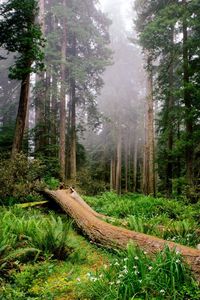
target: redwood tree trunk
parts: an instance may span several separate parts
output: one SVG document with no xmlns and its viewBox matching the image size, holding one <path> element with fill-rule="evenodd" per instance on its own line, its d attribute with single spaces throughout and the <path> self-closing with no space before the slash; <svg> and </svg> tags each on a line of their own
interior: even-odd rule
<svg viewBox="0 0 200 300">
<path fill-rule="evenodd" d="M 183 95 L 185 107 L 185 115 L 186 135 L 187 139 L 186 146 L 185 155 L 186 153 L 186 176 L 188 184 L 192 185 L 193 181 L 193 151 L 194 153 L 193 144 L 193 124 L 192 105 L 191 96 L 189 91 L 189 87 L 188 87 L 190 82 L 189 73 L 189 61 L 188 40 L 188 36 L 187 19 L 186 15 L 183 22 L 183 75 L 184 93 Z M 184 0 L 182 2 L 185 7 L 185 8 L 187 12 L 187 2 L 188 1 Z"/>
<path fill-rule="evenodd" d="M 71 140 L 70 159 L 70 178 L 72 179 L 76 179 L 77 164 L 76 159 L 76 150 L 77 146 L 76 135 L 76 83 L 74 78 L 71 78 Z M 73 38 L 73 47 L 72 52 L 73 50 L 73 56 L 76 57 L 76 37 L 74 33 Z"/>
<path fill-rule="evenodd" d="M 65 147 L 66 139 L 66 99 L 65 101 L 66 95 L 66 56 L 67 40 L 66 21 L 66 17 L 63 17 L 63 29 L 62 40 L 61 59 L 62 63 L 61 64 L 61 81 L 60 102 L 60 147 L 59 151 L 60 163 L 60 176 L 63 182 L 64 180 L 65 182 L 65 177 L 66 171 L 65 173 L 66 153 L 66 145 Z M 67 1 L 63 0 L 63 5 L 65 9 L 66 6 L 66 2 Z"/>
<path fill-rule="evenodd" d="M 28 107 L 29 94 L 30 78 L 30 74 L 26 74 L 23 78 L 21 84 L 21 88 L 19 104 L 17 117 L 16 122 L 15 132 L 14 137 L 12 149 L 12 153 L 11 157 L 14 158 L 17 152 L 18 153 L 21 151 L 23 138 L 26 122 L 27 111 Z"/>
<path fill-rule="evenodd" d="M 42 72 L 41 73 L 36 75 L 36 89 L 35 110 L 35 123 L 36 127 L 35 136 L 35 152 L 39 151 L 44 150 L 45 146 L 45 140 L 44 142 L 45 132 L 45 99 L 44 82 L 45 74 L 46 73 Z M 41 30 L 44 36 L 45 36 L 45 1 L 43 0 L 39 0 L 39 17 L 38 17 L 41 28 Z"/>
<path fill-rule="evenodd" d="M 168 147 L 167 160 L 167 169 L 166 184 L 167 196 L 170 198 L 172 194 L 172 189 L 173 169 L 172 153 L 173 147 L 173 117 L 171 114 L 173 110 L 174 106 L 174 97 L 173 93 L 174 79 L 174 62 L 173 64 L 174 57 L 174 53 L 173 49 L 174 43 L 174 28 L 172 28 L 171 31 L 171 46 L 172 48 L 170 56 L 169 78 L 169 96 L 167 105 L 167 109 L 168 121 L 167 119 L 168 124 L 166 124 L 168 128 L 169 133 L 168 134 L 167 149 Z"/>
<path fill-rule="evenodd" d="M 117 140 L 118 138 L 117 145 L 117 158 L 116 175 L 116 190 L 118 194 L 121 194 L 121 168 L 122 156 L 121 158 L 122 154 L 122 139 L 121 128 L 121 124 L 119 124 L 118 135 Z"/>
<path fill-rule="evenodd" d="M 149 194 L 152 194 L 154 197 L 156 193 L 155 184 L 155 150 L 154 131 L 154 117 L 153 98 L 153 82 L 152 65 L 150 61 L 148 61 L 149 69 L 150 69 L 148 73 L 148 95 L 147 99 L 148 107 L 148 138 L 149 158 Z"/>
</svg>

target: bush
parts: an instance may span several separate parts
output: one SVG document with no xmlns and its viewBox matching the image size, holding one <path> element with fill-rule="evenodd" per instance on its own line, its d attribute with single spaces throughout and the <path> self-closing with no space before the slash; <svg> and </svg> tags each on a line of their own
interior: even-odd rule
<svg viewBox="0 0 200 300">
<path fill-rule="evenodd" d="M 8 159 L 6 160 L 2 159 L 0 162 L 0 198 L 1 204 L 8 204 L 9 197 L 11 202 L 19 201 L 23 202 L 27 201 L 26 198 L 29 194 L 35 195 L 39 189 L 40 190 L 43 187 L 40 180 L 42 176 L 44 168 L 40 161 L 32 159 L 28 159 L 24 154 L 20 153 L 12 160 Z"/>
</svg>

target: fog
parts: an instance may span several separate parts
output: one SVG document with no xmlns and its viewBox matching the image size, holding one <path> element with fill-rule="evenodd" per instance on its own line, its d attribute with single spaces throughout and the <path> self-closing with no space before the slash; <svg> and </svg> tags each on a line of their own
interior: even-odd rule
<svg viewBox="0 0 200 300">
<path fill-rule="evenodd" d="M 96 134 L 89 132 L 85 141 L 85 145 L 90 153 L 94 153 L 96 148 L 103 149 L 99 154 L 103 161 L 106 158 L 111 161 L 111 164 L 121 164 L 125 166 L 125 174 L 121 174 L 120 177 L 125 177 L 125 186 L 121 187 L 127 189 L 128 182 L 127 175 L 129 172 L 129 179 L 133 171 L 127 164 L 133 164 L 132 159 L 139 161 L 134 167 L 135 175 L 142 159 L 144 140 L 144 121 L 145 99 L 145 78 L 141 50 L 139 46 L 130 42 L 131 38 L 135 38 L 136 34 L 134 30 L 134 18 L 133 1 L 127 1 L 101 0 L 102 10 L 108 15 L 112 22 L 110 29 L 110 46 L 113 52 L 113 64 L 106 69 L 103 75 L 104 86 L 98 99 L 98 103 L 99 109 L 105 119 L 101 131 Z M 135 190 L 137 184 L 132 178 L 133 188 Z M 121 166 L 118 166 L 122 173 Z M 114 185 L 118 184 L 115 181 Z"/>
</svg>

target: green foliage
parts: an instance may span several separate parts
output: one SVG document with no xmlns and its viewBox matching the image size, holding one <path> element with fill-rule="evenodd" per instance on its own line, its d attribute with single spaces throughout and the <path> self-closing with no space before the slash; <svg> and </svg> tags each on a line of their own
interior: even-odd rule
<svg viewBox="0 0 200 300">
<path fill-rule="evenodd" d="M 48 188 L 54 190 L 58 189 L 60 185 L 60 181 L 57 179 L 53 177 L 47 177 L 47 175 L 44 179 L 44 181 Z"/>
<path fill-rule="evenodd" d="M 19 208 L 13 208 L 11 209 L 1 209 L 0 214 L 1 221 L 0 228 L 0 234 L 1 238 L 0 245 L 0 257 L 1 273 L 3 274 L 12 267 L 16 266 L 20 260 L 20 262 L 34 261 L 38 259 L 38 258 L 43 259 L 46 257 L 50 257 L 61 260 L 65 260 L 69 256 L 72 251 L 72 248 L 68 246 L 68 239 L 69 231 L 71 227 L 71 223 L 67 221 L 63 222 L 61 218 L 53 215 L 45 216 L 36 211 L 31 210 L 27 212 Z"/>
<path fill-rule="evenodd" d="M 167 248 L 161 252 L 157 254 L 153 262 L 147 255 L 147 253 L 140 250 L 132 245 L 129 245 L 127 251 L 122 257 L 115 260 L 108 268 L 99 270 L 96 274 L 88 274 L 90 284 L 87 283 L 87 288 L 84 295 L 90 299 L 118 300 L 135 299 L 185 299 L 186 295 L 190 299 L 198 299 L 199 293 L 198 285 L 191 276 L 189 269 L 185 266 L 179 253 L 175 251 L 171 251 Z M 188 296 L 192 293 L 192 297 Z"/>
<path fill-rule="evenodd" d="M 86 167 L 84 167 L 78 172 L 77 177 L 78 178 L 77 183 L 78 189 L 80 189 L 83 194 L 92 195 L 96 195 L 106 191 L 108 188 L 108 183 L 107 185 L 104 181 L 98 180 L 92 177 L 90 170 Z"/>
<path fill-rule="evenodd" d="M 43 186 L 40 181 L 40 179 L 43 173 L 44 167 L 39 160 L 29 159 L 23 154 L 19 152 L 13 160 L 7 159 L 0 159 L 0 171 L 1 175 L 0 180 L 0 194 L 1 204 L 7 204 L 19 201 L 22 202 L 30 201 L 32 197 L 32 199 L 40 200 L 40 196 L 36 194 L 37 190 L 40 190 Z"/>
<path fill-rule="evenodd" d="M 0 33 L 1 31 L 0 43 L 1 47 L 2 47 L 10 52 L 16 52 L 19 54 L 16 60 L 15 65 L 10 68 L 10 78 L 15 79 L 21 79 L 27 74 L 34 72 L 43 68 L 43 64 L 41 62 L 43 58 L 43 53 L 40 48 L 44 46 L 43 45 L 42 34 L 39 25 L 35 23 L 38 12 L 38 1 L 34 0 L 29 1 L 23 0 L 10 0 L 0 5 L 0 14 L 1 18 L 0 23 Z M 35 65 L 32 65 L 34 61 Z"/>
</svg>

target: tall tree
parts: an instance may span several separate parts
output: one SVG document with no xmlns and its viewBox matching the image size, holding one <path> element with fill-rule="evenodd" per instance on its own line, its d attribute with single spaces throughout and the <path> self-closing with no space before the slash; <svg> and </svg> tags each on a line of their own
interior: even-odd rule
<svg viewBox="0 0 200 300">
<path fill-rule="evenodd" d="M 28 102 L 29 94 L 30 76 L 31 72 L 34 72 L 43 67 L 41 62 L 43 55 L 41 48 L 43 42 L 40 27 L 36 22 L 36 18 L 38 13 L 38 8 L 37 1 L 33 0 L 28 2 L 24 0 L 10 0 L 0 6 L 0 13 L 1 17 L 0 22 L 0 30 L 1 34 L 0 39 L 0 46 L 9 51 L 10 52 L 17 52 L 19 55 L 14 66 L 10 68 L 10 78 L 21 80 L 21 88 L 18 112 L 16 121 L 16 125 L 12 151 L 12 157 L 21 150 L 23 137 L 25 126 Z"/>
</svg>

